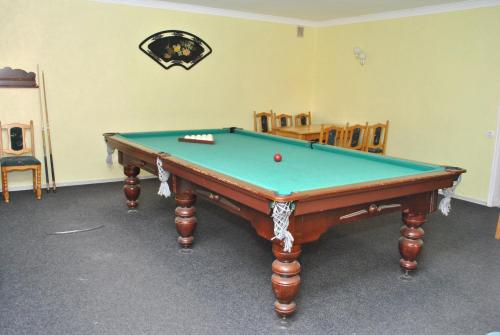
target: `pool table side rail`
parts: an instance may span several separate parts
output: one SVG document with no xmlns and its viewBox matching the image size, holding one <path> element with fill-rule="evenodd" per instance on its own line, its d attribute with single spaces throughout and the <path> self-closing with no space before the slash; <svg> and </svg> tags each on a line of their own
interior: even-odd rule
<svg viewBox="0 0 500 335">
<path fill-rule="evenodd" d="M 418 174 L 412 176 L 386 179 L 350 185 L 331 187 L 282 195 L 278 195 L 274 192 L 235 178 L 192 163 L 166 153 L 160 153 L 138 144 L 129 141 L 124 138 L 105 134 L 106 142 L 114 148 L 130 157 L 127 162 L 157 175 L 156 158 L 160 157 L 163 162 L 164 169 L 177 176 L 246 205 L 264 213 L 270 213 L 269 202 L 298 202 L 295 211 L 296 215 L 339 208 L 368 202 L 394 198 L 432 191 L 439 189 L 451 187 L 453 183 L 465 170 L 456 168 Z M 262 197 L 268 200 L 263 202 Z"/>
<path fill-rule="evenodd" d="M 310 191 L 299 192 L 284 196 L 234 178 L 194 164 L 172 156 L 162 155 L 161 158 L 164 163 L 164 168 L 172 173 L 203 187 L 265 213 L 270 213 L 269 204 L 262 203 L 262 196 L 271 202 L 296 202 L 295 214 L 299 215 L 341 208 L 370 202 L 374 202 L 428 192 L 450 187 L 461 172 L 455 170 L 451 171 L 433 172 L 408 177 L 387 179 L 377 181 L 344 186 L 326 188 Z M 246 194 L 242 200 L 242 190 Z"/>
<path fill-rule="evenodd" d="M 382 162 L 385 164 L 389 163 L 396 166 L 406 167 L 424 172 L 437 171 L 443 170 L 445 166 L 434 164 L 413 160 L 400 158 L 388 155 L 382 155 L 346 148 L 329 145 L 327 144 L 313 143 L 313 148 L 317 150 L 326 151 L 337 152 L 342 152 L 342 154 L 350 156 L 356 158 L 366 159 L 366 160 Z"/>
</svg>

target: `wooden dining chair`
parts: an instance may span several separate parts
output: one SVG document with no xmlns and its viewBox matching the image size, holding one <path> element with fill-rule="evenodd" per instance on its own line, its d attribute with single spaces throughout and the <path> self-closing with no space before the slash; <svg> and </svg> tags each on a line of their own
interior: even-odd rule
<svg viewBox="0 0 500 335">
<path fill-rule="evenodd" d="M 295 127 L 296 126 L 302 126 L 311 125 L 312 121 L 311 113 L 310 111 L 306 113 L 302 113 L 295 115 L 294 120 Z"/>
<path fill-rule="evenodd" d="M 272 123 L 274 128 L 273 129 L 277 128 L 281 128 L 288 127 L 292 126 L 292 115 L 290 114 L 284 114 L 284 113 L 276 115 L 276 113 L 273 113 L 273 123 Z"/>
<path fill-rule="evenodd" d="M 344 147 L 355 150 L 362 150 L 365 145 L 364 137 L 365 139 L 368 122 L 363 125 L 361 124 L 357 124 L 350 126 L 347 123 L 345 133 L 345 139 L 343 145 Z"/>
<path fill-rule="evenodd" d="M 33 120 L 29 124 L 13 123 L 2 126 L 0 121 L 0 158 L 3 201 L 9 204 L 10 200 L 8 189 L 8 172 L 32 170 L 33 178 L 33 189 L 35 193 L 36 199 L 41 199 L 41 164 L 39 160 L 34 157 L 35 153 L 34 140 L 34 133 Z M 5 131 L 7 135 L 7 145 L 5 148 L 2 139 Z M 28 129 L 30 136 L 30 146 L 28 146 L 27 135 Z"/>
<path fill-rule="evenodd" d="M 365 144 L 363 150 L 372 153 L 380 154 L 385 156 L 386 150 L 386 145 L 388 136 L 389 122 L 388 119 L 385 124 L 381 123 L 370 125 L 367 128 L 365 139 Z"/>
<path fill-rule="evenodd" d="M 343 127 L 335 125 L 322 125 L 321 128 L 319 143 L 322 143 L 335 146 L 342 146 L 344 145 L 346 130 L 346 126 Z"/>
<path fill-rule="evenodd" d="M 271 110 L 268 112 L 262 112 L 258 113 L 254 110 L 254 131 L 258 132 L 271 133 L 273 128 L 273 111 Z"/>
</svg>

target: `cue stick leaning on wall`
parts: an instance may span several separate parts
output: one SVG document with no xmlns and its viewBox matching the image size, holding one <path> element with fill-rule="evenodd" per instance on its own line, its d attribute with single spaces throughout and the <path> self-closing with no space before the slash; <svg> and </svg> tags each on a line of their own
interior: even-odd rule
<svg viewBox="0 0 500 335">
<path fill-rule="evenodd" d="M 48 170 L 47 159 L 46 150 L 45 133 L 45 129 L 43 113 L 43 105 L 42 103 L 41 84 L 39 66 L 37 63 L 38 88 L 39 97 L 40 109 L 40 118 L 42 135 L 43 149 L 44 160 L 45 174 L 47 190 L 48 193 L 50 190 L 50 184 Z M 33 136 L 33 134 L 30 135 Z"/>
<path fill-rule="evenodd" d="M 43 94 L 44 98 L 45 110 L 46 125 L 48 141 L 49 153 L 51 168 L 52 182 L 52 186 L 53 192 L 56 192 L 56 185 L 54 167 L 53 156 L 51 142 L 51 135 L 49 121 L 47 104 L 45 79 L 44 78 L 44 71 L 42 71 Z"/>
</svg>

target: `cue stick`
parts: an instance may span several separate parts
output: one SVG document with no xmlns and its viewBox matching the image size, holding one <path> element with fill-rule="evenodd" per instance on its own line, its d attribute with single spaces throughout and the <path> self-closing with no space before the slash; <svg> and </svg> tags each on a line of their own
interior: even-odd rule
<svg viewBox="0 0 500 335">
<path fill-rule="evenodd" d="M 47 103 L 46 93 L 46 89 L 44 75 L 44 71 L 42 71 L 43 94 L 44 98 L 45 110 L 46 124 L 48 141 L 49 153 L 51 168 L 52 182 L 52 186 L 53 192 L 56 192 L 56 185 L 54 167 L 53 156 L 51 144 L 51 136 L 49 122 Z"/>
<path fill-rule="evenodd" d="M 44 162 L 47 191 L 48 192 L 50 191 L 49 178 L 47 160 L 46 150 L 45 131 L 44 121 L 43 114 L 43 109 L 42 98 L 41 89 L 40 84 L 41 86 L 39 71 L 39 66 L 37 63 L 37 73 L 39 85 L 38 90 L 39 95 L 40 111 L 41 124 L 42 138 L 43 148 Z"/>
</svg>

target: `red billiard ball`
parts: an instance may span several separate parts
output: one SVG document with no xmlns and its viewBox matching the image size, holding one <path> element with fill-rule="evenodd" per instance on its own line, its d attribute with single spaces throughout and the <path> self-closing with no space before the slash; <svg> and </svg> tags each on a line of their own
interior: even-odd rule
<svg viewBox="0 0 500 335">
<path fill-rule="evenodd" d="M 282 160 L 282 155 L 278 153 L 277 152 L 274 156 L 274 161 L 279 162 L 283 161 Z"/>
</svg>

